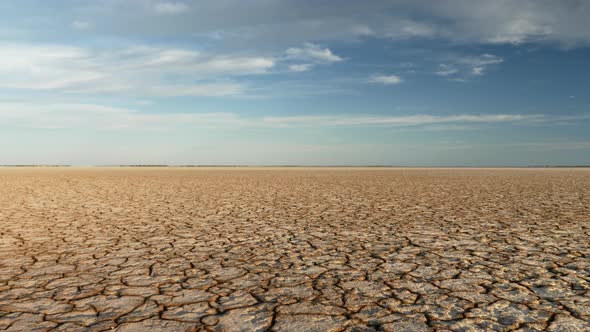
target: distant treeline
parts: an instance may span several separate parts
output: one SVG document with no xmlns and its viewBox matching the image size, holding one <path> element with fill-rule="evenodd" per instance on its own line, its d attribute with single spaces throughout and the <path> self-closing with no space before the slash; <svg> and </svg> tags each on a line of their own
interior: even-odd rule
<svg viewBox="0 0 590 332">
<path fill-rule="evenodd" d="M 179 168 L 200 167 L 261 167 L 259 166 L 237 165 L 160 165 L 156 164 L 152 165 L 148 164 L 142 164 L 140 165 L 95 165 L 92 167 L 162 167 Z"/>
<path fill-rule="evenodd" d="M 196 168 L 203 167 L 201 168 L 214 167 L 221 167 L 228 168 L 232 167 L 239 168 L 244 168 L 251 167 L 256 168 L 263 167 L 261 168 L 284 167 L 301 167 L 299 168 L 312 167 L 316 168 L 323 167 L 330 168 L 341 167 L 341 168 L 358 167 L 405 167 L 403 166 L 370 165 L 364 166 L 359 166 L 337 165 L 333 166 L 319 165 L 96 165 L 92 167 L 160 167 L 183 168 Z"/>
<path fill-rule="evenodd" d="M 93 167 L 168 167 L 175 168 L 224 167 L 246 168 L 249 167 L 259 168 L 285 167 L 294 168 L 298 167 L 303 168 L 307 167 L 322 168 L 352 168 L 356 167 L 369 168 L 590 168 L 590 165 L 540 165 L 518 166 L 409 166 L 387 165 L 149 165 L 96 165 Z"/>
<path fill-rule="evenodd" d="M 154 165 L 141 164 L 139 165 L 95 165 L 92 167 L 173 167 L 169 165 L 158 165 L 154 164 Z"/>
<path fill-rule="evenodd" d="M 0 165 L 0 167 L 71 167 L 71 165 Z"/>
<path fill-rule="evenodd" d="M 356 167 L 371 168 L 590 168 L 590 165 L 540 165 L 518 166 L 407 166 L 385 165 L 177 165 L 155 164 L 138 164 L 136 165 L 93 165 L 89 167 L 92 167 L 152 167 L 186 168 L 205 168 L 209 167 L 240 168 L 246 168 L 250 167 L 255 168 L 269 168 L 276 167 L 303 168 L 307 167 L 322 168 L 352 168 Z M 0 167 L 75 167 L 72 165 L 39 165 L 31 164 L 1 165 L 0 163 Z"/>
<path fill-rule="evenodd" d="M 249 167 L 306 167 L 308 166 L 288 165 L 266 165 L 262 166 L 252 165 L 96 165 L 93 167 L 159 167 L 182 168 L 193 168 L 204 167 L 234 167 L 238 168 Z"/>
<path fill-rule="evenodd" d="M 526 166 L 529 168 L 590 168 L 590 165 L 549 165 L 543 165 L 539 166 Z"/>
</svg>

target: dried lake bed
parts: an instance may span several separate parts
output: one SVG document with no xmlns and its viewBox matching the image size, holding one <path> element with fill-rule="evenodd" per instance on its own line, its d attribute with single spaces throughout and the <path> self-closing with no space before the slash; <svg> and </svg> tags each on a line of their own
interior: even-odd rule
<svg viewBox="0 0 590 332">
<path fill-rule="evenodd" d="M 590 169 L 248 168 L 4 168 L 0 172 L 0 331 L 103 331 L 267 331 L 590 331 Z"/>
</svg>

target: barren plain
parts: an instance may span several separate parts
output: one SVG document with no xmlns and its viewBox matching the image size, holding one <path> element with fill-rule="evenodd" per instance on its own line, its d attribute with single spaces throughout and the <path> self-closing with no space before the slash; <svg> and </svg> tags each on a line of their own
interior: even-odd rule
<svg viewBox="0 0 590 332">
<path fill-rule="evenodd" d="M 194 331 L 550 331 L 590 331 L 590 169 L 479 169 L 213 168 L 0 168 L 0 331 Z"/>
</svg>

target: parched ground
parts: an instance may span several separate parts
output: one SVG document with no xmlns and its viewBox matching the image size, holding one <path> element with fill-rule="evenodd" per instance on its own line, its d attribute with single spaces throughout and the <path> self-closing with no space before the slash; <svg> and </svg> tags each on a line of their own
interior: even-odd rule
<svg viewBox="0 0 590 332">
<path fill-rule="evenodd" d="M 0 169 L 0 330 L 15 331 L 55 330 L 60 331 L 180 331 L 189 330 L 232 331 L 470 331 L 474 330 L 565 331 L 590 331 L 590 170 L 580 169 L 200 169 L 105 169 L 28 168 L 24 169 Z"/>
</svg>

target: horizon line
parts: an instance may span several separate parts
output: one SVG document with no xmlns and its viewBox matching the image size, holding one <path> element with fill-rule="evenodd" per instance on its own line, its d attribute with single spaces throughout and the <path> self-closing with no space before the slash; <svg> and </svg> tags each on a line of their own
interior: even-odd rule
<svg viewBox="0 0 590 332">
<path fill-rule="evenodd" d="M 191 168 L 590 168 L 590 165 L 527 165 L 523 166 L 507 165 L 443 165 L 434 166 L 420 165 L 356 165 L 308 165 L 282 164 L 272 165 L 274 164 L 257 165 L 239 164 L 241 165 L 231 164 L 184 164 L 180 165 L 166 164 L 124 164 L 86 165 L 64 164 L 0 164 L 0 168 L 28 168 L 42 167 L 55 168 L 74 168 L 78 167 L 99 168 Z"/>
</svg>

